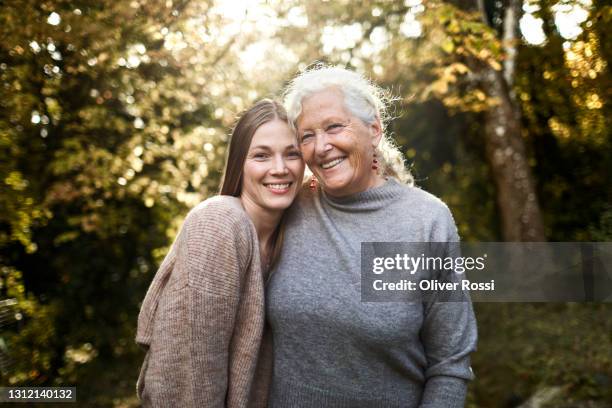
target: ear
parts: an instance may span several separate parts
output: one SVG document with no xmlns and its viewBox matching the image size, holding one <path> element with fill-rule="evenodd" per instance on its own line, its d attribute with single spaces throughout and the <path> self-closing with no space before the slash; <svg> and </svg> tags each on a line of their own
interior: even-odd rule
<svg viewBox="0 0 612 408">
<path fill-rule="evenodd" d="M 382 137 L 382 127 L 380 119 L 380 118 L 377 114 L 375 121 L 369 125 L 370 133 L 371 131 L 371 139 L 372 145 L 375 149 L 378 145 Z"/>
</svg>

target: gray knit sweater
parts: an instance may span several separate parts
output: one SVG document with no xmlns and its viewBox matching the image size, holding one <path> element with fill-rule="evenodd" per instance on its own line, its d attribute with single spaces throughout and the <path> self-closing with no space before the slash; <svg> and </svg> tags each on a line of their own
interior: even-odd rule
<svg viewBox="0 0 612 408">
<path fill-rule="evenodd" d="M 446 242 L 458 240 L 455 224 L 446 205 L 434 196 L 420 189 L 402 185 L 391 179 L 382 186 L 347 197 L 334 198 L 319 192 L 302 191 L 298 200 L 288 214 L 284 248 L 267 290 L 267 315 L 272 328 L 274 348 L 273 383 L 269 402 L 271 407 L 458 407 L 464 406 L 467 382 L 473 378 L 469 356 L 476 346 L 477 330 L 471 303 L 365 303 L 360 300 L 360 242 Z"/>
</svg>

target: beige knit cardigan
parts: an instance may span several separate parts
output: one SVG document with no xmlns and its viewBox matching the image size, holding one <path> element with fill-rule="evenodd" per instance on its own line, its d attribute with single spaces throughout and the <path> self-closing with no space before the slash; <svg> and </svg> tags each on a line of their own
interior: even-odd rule
<svg viewBox="0 0 612 408">
<path fill-rule="evenodd" d="M 268 331 L 264 331 L 265 319 L 264 287 L 265 277 L 262 273 L 257 235 L 253 224 L 236 197 L 218 196 L 203 202 L 189 213 L 179 234 L 151 283 L 139 314 L 136 341 L 148 349 L 137 384 L 138 395 L 144 407 L 262 407 L 266 405 L 271 369 L 271 342 Z"/>
</svg>

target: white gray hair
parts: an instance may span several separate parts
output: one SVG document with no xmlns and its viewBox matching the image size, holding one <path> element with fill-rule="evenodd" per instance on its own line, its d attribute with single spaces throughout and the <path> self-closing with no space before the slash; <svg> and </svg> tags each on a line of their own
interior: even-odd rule
<svg viewBox="0 0 612 408">
<path fill-rule="evenodd" d="M 303 99 L 329 88 L 335 88 L 342 92 L 345 106 L 353 115 L 361 120 L 366 124 L 372 124 L 379 118 L 383 134 L 376 151 L 377 156 L 381 164 L 379 171 L 382 175 L 394 177 L 406 184 L 413 185 L 414 179 L 410 171 L 406 168 L 403 155 L 394 142 L 387 134 L 385 130 L 386 123 L 390 118 L 388 111 L 388 106 L 393 99 L 390 94 L 358 73 L 336 66 L 315 65 L 315 66 L 297 75 L 289 84 L 284 93 L 284 103 L 291 126 L 295 129 L 297 120 L 301 112 Z"/>
</svg>

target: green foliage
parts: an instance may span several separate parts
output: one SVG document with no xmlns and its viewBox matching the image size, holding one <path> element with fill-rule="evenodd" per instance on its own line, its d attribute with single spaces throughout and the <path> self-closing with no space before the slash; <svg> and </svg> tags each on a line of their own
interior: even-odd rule
<svg viewBox="0 0 612 408">
<path fill-rule="evenodd" d="M 495 303 L 475 305 L 479 323 L 479 351 L 473 354 L 472 364 L 478 380 L 471 386 L 468 406 L 514 406 L 528 398 L 544 385 L 563 386 L 564 404 L 577 407 L 580 401 L 611 401 L 612 359 L 610 352 L 610 334 L 612 330 L 612 322 L 609 318 L 612 307 L 608 304 L 508 304 Z M 558 402 L 555 406 L 563 406 Z"/>
<path fill-rule="evenodd" d="M 590 226 L 589 231 L 590 235 L 594 241 L 603 242 L 612 241 L 612 205 L 608 205 L 604 207 L 604 210 L 598 222 Z"/>
<path fill-rule="evenodd" d="M 612 190 L 609 186 L 609 175 L 612 170 L 611 108 L 609 90 L 612 84 L 603 44 L 592 25 L 606 9 L 593 9 L 591 18 L 583 24 L 583 33 L 573 42 L 565 41 L 556 30 L 550 29 L 547 43 L 537 47 L 525 45 L 520 48 L 517 63 L 516 92 L 523 114 L 524 134 L 533 155 L 534 170 L 538 184 L 539 195 L 551 241 L 601 240 L 601 237 L 590 235 L 589 225 L 597 223 L 612 199 Z M 541 11 L 541 15 L 552 20 L 552 14 Z M 551 21 L 544 21 L 544 27 L 554 27 Z"/>
<path fill-rule="evenodd" d="M 0 332 L 0 357 L 10 355 L 10 366 L 0 366 L 1 384 L 77 385 L 86 403 L 101 405 L 134 404 L 133 385 L 142 356 L 133 341 L 139 304 L 187 209 L 217 189 L 229 128 L 236 114 L 256 98 L 276 94 L 293 72 L 317 60 L 344 65 L 363 72 L 399 96 L 390 129 L 412 167 L 418 184 L 439 196 L 450 205 L 464 240 L 496 241 L 500 236 L 496 193 L 483 147 L 483 110 L 496 103 L 474 81 L 484 66 L 499 70 L 505 58 L 499 36 L 504 10 L 499 2 L 485 1 L 490 19 L 458 9 L 456 1 L 399 2 L 379 0 L 352 2 L 285 1 L 268 3 L 265 14 L 248 10 L 237 20 L 228 17 L 235 5 L 219 10 L 220 2 L 171 0 L 132 1 L 6 0 L 0 12 L 0 300 L 0 311 L 8 313 Z M 520 42 L 512 92 L 521 111 L 523 133 L 550 240 L 608 240 L 612 239 L 609 176 L 612 172 L 610 127 L 610 6 L 604 1 L 595 0 L 578 38 L 566 41 L 556 32 L 550 1 L 537 1 L 547 40 L 541 47 Z M 471 390 L 469 406 L 513 405 L 530 396 L 540 385 L 559 385 L 576 400 L 612 401 L 609 384 L 611 379 L 609 307 L 605 305 L 489 305 L 476 305 L 481 337 L 473 362 L 477 378 Z"/>
<path fill-rule="evenodd" d="M 191 206 L 216 188 L 226 139 L 201 87 L 182 87 L 186 73 L 163 38 L 172 26 L 181 24 L 182 2 L 98 2 L 32 1 L 6 3 L 1 11 L 0 80 L 0 145 L 1 233 L 2 297 L 17 302 L 11 312 L 20 319 L 4 327 L 1 336 L 14 365 L 0 377 L 3 384 L 69 384 L 77 382 L 82 367 L 139 355 L 133 341 L 136 317 L 140 301 L 163 252 L 178 227 L 173 223 Z"/>
<path fill-rule="evenodd" d="M 49 369 L 51 364 L 52 354 L 49 350 L 51 342 L 56 334 L 52 322 L 54 311 L 54 305 L 41 305 L 38 299 L 31 293 L 27 292 L 22 279 L 22 273 L 10 266 L 2 266 L 0 270 L 2 277 L 0 288 L 8 299 L 4 301 L 0 309 L 4 314 L 3 325 L 13 326 L 13 330 L 3 330 L 2 338 L 3 351 L 6 355 L 6 364 L 1 371 L 3 379 L 8 378 L 8 384 L 28 383 L 30 379 Z"/>
</svg>

